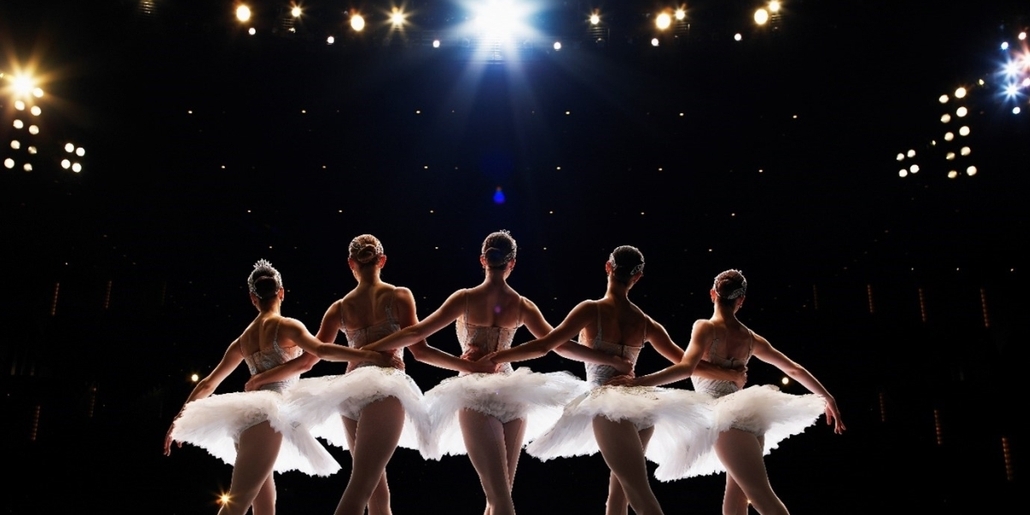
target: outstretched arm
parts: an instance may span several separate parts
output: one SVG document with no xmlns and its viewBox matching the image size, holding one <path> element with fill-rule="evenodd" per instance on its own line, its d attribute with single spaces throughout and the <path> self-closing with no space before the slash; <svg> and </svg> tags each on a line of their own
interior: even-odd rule
<svg viewBox="0 0 1030 515">
<path fill-rule="evenodd" d="M 383 351 L 406 347 L 425 340 L 428 336 L 447 326 L 462 314 L 465 290 L 459 290 L 451 295 L 438 309 L 421 321 L 405 328 L 384 338 L 363 347 L 368 350 Z"/>
<path fill-rule="evenodd" d="M 542 356 L 561 345 L 567 343 L 578 334 L 580 330 L 595 318 L 594 314 L 596 309 L 591 301 L 584 301 L 577 305 L 557 327 L 535 340 L 489 355 L 491 361 L 498 363 L 528 360 Z M 537 326 L 538 331 L 542 326 Z"/>
<path fill-rule="evenodd" d="M 790 377 L 804 386 L 810 391 L 823 397 L 826 403 L 825 413 L 827 425 L 833 425 L 835 433 L 840 434 L 846 429 L 841 419 L 839 410 L 834 398 L 818 380 L 802 366 L 771 346 L 765 338 L 755 334 L 755 343 L 753 351 L 755 357 L 778 368 Z"/>
<path fill-rule="evenodd" d="M 220 384 L 243 360 L 243 356 L 238 339 L 230 344 L 217 366 L 205 377 L 199 381 L 184 403 L 183 408 L 190 402 L 209 396 Z M 170 455 L 172 439 L 171 435 L 174 424 L 174 419 L 166 434 L 163 450 L 165 455 Z M 174 417 L 177 419 L 182 410 Z"/>
<path fill-rule="evenodd" d="M 441 368 L 461 372 L 494 372 L 494 367 L 488 364 L 478 365 L 474 362 L 460 358 L 430 345 L 423 339 L 409 346 L 412 356 L 417 360 Z M 395 305 L 399 322 L 403 329 L 417 324 L 417 314 L 414 297 L 408 288 L 396 288 Z"/>
<path fill-rule="evenodd" d="M 303 324 L 294 319 L 284 317 L 280 323 L 279 334 L 283 337 L 292 341 L 304 350 L 319 358 L 329 361 L 348 361 L 357 362 L 370 361 L 379 366 L 388 367 L 394 366 L 392 357 L 385 354 L 362 349 L 355 349 L 335 344 L 321 342 L 311 335 Z"/>
<path fill-rule="evenodd" d="M 680 360 L 676 363 L 664 369 L 635 379 L 627 384 L 646 386 L 658 386 L 685 379 L 693 373 L 705 351 L 701 342 L 710 341 L 709 334 L 712 325 L 699 321 L 694 324 L 690 341 Z M 650 326 L 648 330 L 649 341 L 658 349 L 666 348 L 666 352 L 675 345 L 664 328 L 660 324 L 649 319 Z"/>
<path fill-rule="evenodd" d="M 252 376 L 245 385 L 245 390 L 250 391 L 255 390 L 266 384 L 284 380 L 308 372 L 320 359 L 308 351 L 297 358 Z M 338 302 L 334 302 L 325 313 L 316 338 L 322 342 L 333 343 L 341 323 Z"/>
<path fill-rule="evenodd" d="M 611 366 L 623 373 L 629 373 L 632 369 L 632 363 L 618 356 L 607 354 L 572 340 L 560 342 L 557 346 L 547 350 L 552 351 L 564 358 L 587 363 L 592 363 Z M 548 335 L 553 329 L 543 316 L 538 307 L 528 299 L 523 298 L 523 321 L 527 329 L 537 338 L 542 338 Z"/>
</svg>

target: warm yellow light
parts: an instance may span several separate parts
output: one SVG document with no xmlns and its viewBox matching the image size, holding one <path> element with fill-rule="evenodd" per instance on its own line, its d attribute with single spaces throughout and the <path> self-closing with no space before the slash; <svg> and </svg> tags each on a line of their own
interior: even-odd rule
<svg viewBox="0 0 1030 515">
<path fill-rule="evenodd" d="M 599 24 L 600 20 L 600 16 L 599 15 L 595 13 L 590 16 L 589 20 L 592 25 L 596 25 Z"/>
<path fill-rule="evenodd" d="M 666 30 L 671 24 L 671 16 L 667 13 L 661 13 L 656 17 L 655 21 L 656 27 L 660 30 Z"/>
<path fill-rule="evenodd" d="M 21 97 L 28 96 L 32 91 L 34 86 L 34 82 L 32 78 L 26 75 L 20 75 L 15 77 L 11 81 L 14 95 L 17 97 Z"/>
<path fill-rule="evenodd" d="M 950 132 L 946 132 L 944 136 L 945 141 L 951 141 L 954 139 L 954 135 L 953 133 L 949 131 Z"/>
<path fill-rule="evenodd" d="M 675 10 L 674 15 L 675 19 L 679 21 L 681 21 L 685 19 L 685 14 L 686 16 L 685 10 L 681 8 Z"/>
<path fill-rule="evenodd" d="M 32 106 L 30 109 L 31 114 L 35 116 L 40 116 L 41 114 L 41 108 L 38 106 Z"/>
<path fill-rule="evenodd" d="M 14 150 L 18 150 L 22 147 L 21 146 L 20 142 L 17 140 L 12 140 L 11 143 L 11 148 Z"/>
<path fill-rule="evenodd" d="M 74 152 L 75 148 L 75 146 L 71 143 L 67 143 L 64 147 L 65 151 L 69 153 L 70 153 Z"/>
<path fill-rule="evenodd" d="M 941 116 L 941 122 L 946 124 L 950 122 L 951 120 L 951 115 L 946 113 Z"/>
<path fill-rule="evenodd" d="M 969 176 L 973 176 L 977 174 L 977 168 L 974 166 L 969 166 L 966 170 L 967 175 Z"/>
<path fill-rule="evenodd" d="M 946 103 L 950 100 L 949 99 L 948 95 L 944 94 L 942 94 L 939 98 L 939 102 L 942 104 Z"/>
<path fill-rule="evenodd" d="M 781 3 L 780 2 L 776 0 L 772 0 L 769 4 L 769 10 L 773 13 L 777 13 L 779 12 L 781 7 Z"/>
<path fill-rule="evenodd" d="M 363 17 L 359 14 L 353 14 L 350 19 L 350 25 L 353 30 L 359 32 L 363 30 L 365 26 L 365 21 Z"/>
<path fill-rule="evenodd" d="M 78 163 L 74 163 L 72 166 L 72 171 L 76 173 L 80 173 L 82 169 L 82 165 Z"/>
<path fill-rule="evenodd" d="M 8 158 L 4 160 L 4 164 L 5 168 L 9 169 L 13 169 L 14 168 L 16 164 L 14 160 L 10 158 Z"/>
<path fill-rule="evenodd" d="M 85 155 L 85 149 L 82 147 L 78 147 L 77 149 L 76 147 L 75 153 L 77 156 L 82 157 Z"/>
<path fill-rule="evenodd" d="M 199 381 L 199 376 L 197 373 L 193 373 L 190 377 L 191 382 L 193 382 L 195 383 Z"/>
<path fill-rule="evenodd" d="M 971 151 L 971 147 L 965 146 L 967 147 L 963 147 L 959 150 L 962 156 L 966 156 L 970 155 Z"/>
<path fill-rule="evenodd" d="M 958 172 L 954 170 L 952 170 L 948 172 L 947 176 L 949 179 L 953 179 L 957 178 L 958 174 Z"/>
<path fill-rule="evenodd" d="M 296 18 L 301 16 L 302 12 L 301 7 L 294 5 L 291 10 L 291 15 Z"/>
<path fill-rule="evenodd" d="M 964 137 L 964 136 L 968 136 L 970 134 L 970 130 L 968 126 L 964 126 L 959 129 L 959 134 Z"/>
<path fill-rule="evenodd" d="M 956 115 L 959 117 L 964 117 L 966 116 L 968 112 L 967 108 L 963 106 L 964 107 L 959 107 L 956 111 Z"/>
<path fill-rule="evenodd" d="M 14 105 L 15 105 L 15 109 L 21 111 L 25 109 L 26 105 L 22 100 L 17 100 Z"/>
<path fill-rule="evenodd" d="M 955 97 L 960 99 L 965 97 L 967 93 L 967 92 L 966 88 L 962 87 L 958 87 L 960 88 L 957 88 L 954 94 Z"/>
<path fill-rule="evenodd" d="M 225 505 L 229 504 L 230 500 L 229 494 L 225 493 L 224 493 L 219 496 L 218 503 L 221 505 Z"/>
<path fill-rule="evenodd" d="M 395 27 L 399 27 L 403 26 L 405 22 L 406 16 L 400 9 L 394 8 L 391 13 L 390 18 L 391 24 Z"/>
<path fill-rule="evenodd" d="M 763 8 L 760 8 L 755 11 L 754 15 L 754 19 L 755 23 L 759 25 L 763 25 L 767 23 L 769 18 L 769 11 Z"/>
<path fill-rule="evenodd" d="M 785 376 L 781 379 L 781 383 L 785 386 L 789 384 L 789 378 Z"/>
<path fill-rule="evenodd" d="M 71 166 L 71 162 L 67 159 L 63 159 L 61 162 L 61 167 L 66 170 L 70 168 Z"/>
<path fill-rule="evenodd" d="M 246 5 L 242 4 L 237 7 L 236 12 L 236 16 L 239 22 L 244 22 L 248 21 L 251 17 L 251 9 Z"/>
</svg>

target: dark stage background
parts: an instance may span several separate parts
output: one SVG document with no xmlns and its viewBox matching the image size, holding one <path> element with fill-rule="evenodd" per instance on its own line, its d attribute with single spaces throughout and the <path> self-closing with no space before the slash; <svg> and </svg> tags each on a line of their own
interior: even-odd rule
<svg viewBox="0 0 1030 515">
<path fill-rule="evenodd" d="M 450 35 L 466 16 L 458 2 L 408 2 L 412 25 L 402 34 L 382 27 L 387 2 L 309 1 L 302 22 L 290 21 L 283 2 L 255 0 L 252 23 L 239 24 L 230 1 L 118 0 L 63 2 L 4 0 L 0 7 L 0 158 L 11 162 L 0 170 L 2 424 L 6 486 L 0 507 L 6 513 L 134 509 L 157 513 L 214 513 L 216 495 L 228 486 L 231 468 L 192 447 L 161 456 L 163 433 L 191 389 L 190 374 L 207 374 L 253 315 L 244 282 L 254 260 L 266 257 L 282 271 L 288 291 L 282 311 L 315 329 L 326 307 L 354 286 L 345 261 L 348 240 L 366 231 L 380 237 L 390 258 L 383 279 L 412 289 L 424 317 L 457 288 L 478 284 L 478 247 L 486 233 L 505 227 L 519 240 L 518 266 L 509 282 L 556 324 L 578 301 L 604 294 L 603 262 L 618 244 L 636 244 L 648 259 L 644 278 L 630 296 L 685 346 L 693 320 L 710 315 L 710 278 L 726 268 L 742 268 L 751 283 L 741 319 L 816 374 L 839 400 L 849 431 L 838 437 L 821 424 L 783 443 L 767 460 L 773 485 L 794 513 L 996 513 L 1016 508 L 1026 455 L 1014 388 L 1021 383 L 1019 320 L 1025 312 L 1029 107 L 1026 87 L 1006 99 L 1000 66 L 1026 48 L 1027 6 L 1014 2 L 791 1 L 769 25 L 756 27 L 750 15 L 762 2 L 701 0 L 687 4 L 689 18 L 660 33 L 653 27 L 661 2 L 543 1 L 533 19 L 543 34 L 517 49 L 477 54 L 477 42 Z M 467 457 L 424 463 L 413 450 L 399 449 L 388 469 L 395 513 L 480 513 L 484 502 Z M 540 462 L 524 454 L 513 492 L 520 513 L 602 513 L 608 472 L 600 456 Z M 287 473 L 278 477 L 280 513 L 328 513 L 336 506 L 349 470 L 349 455 L 333 450 L 345 469 L 330 479 Z M 668 513 L 719 513 L 722 476 L 652 484 Z M 16 106 L 12 79 L 31 70 L 44 94 L 25 101 L 42 109 L 38 116 Z M 425 391 L 449 374 L 409 360 L 408 371 Z M 540 371 L 568 369 L 582 376 L 582 366 L 550 355 L 529 365 Z M 753 362 L 749 380 L 778 384 L 778 370 Z M 365 32 L 355 35 L 345 23 L 358 9 L 370 20 Z M 458 353 L 452 331 L 430 337 L 431 345 Z M 644 350 L 638 373 L 665 366 L 660 356 Z M 241 390 L 247 374 L 238 370 L 218 391 Z M 954 144 L 943 138 L 962 124 L 972 132 Z M 604 16 L 601 33 L 584 21 L 595 8 Z M 320 363 L 311 374 L 340 373 L 343 365 Z M 945 156 L 965 144 L 972 152 L 951 162 Z M 66 157 L 83 165 L 79 174 L 60 167 Z M 970 114 L 941 124 L 961 104 Z M 16 119 L 38 126 L 38 135 L 14 125 Z M 970 88 L 966 99 L 953 98 L 958 86 Z M 68 141 L 86 155 L 65 152 Z"/>
</svg>

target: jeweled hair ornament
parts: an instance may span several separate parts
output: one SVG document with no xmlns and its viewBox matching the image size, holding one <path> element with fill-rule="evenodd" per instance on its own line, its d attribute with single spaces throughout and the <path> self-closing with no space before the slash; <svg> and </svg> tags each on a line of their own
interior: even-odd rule
<svg viewBox="0 0 1030 515">
<path fill-rule="evenodd" d="M 631 276 L 641 273 L 644 267 L 644 262 L 643 260 L 631 269 L 628 275 Z M 614 253 L 611 253 L 608 261 L 613 271 L 618 270 L 619 266 L 616 262 L 614 255 Z"/>
<path fill-rule="evenodd" d="M 254 268 L 248 279 L 248 283 L 249 291 L 260 299 L 264 300 L 261 296 L 257 294 L 256 287 L 256 282 L 260 279 L 266 277 L 270 277 L 275 281 L 276 287 L 275 294 L 282 288 L 282 279 L 280 274 L 272 265 L 269 261 L 262 259 L 254 263 Z"/>
<path fill-rule="evenodd" d="M 718 297 L 728 300 L 732 300 L 744 296 L 746 293 L 747 285 L 747 281 L 741 275 L 741 285 L 724 296 L 720 294 L 716 284 L 713 288 L 716 292 Z"/>
</svg>

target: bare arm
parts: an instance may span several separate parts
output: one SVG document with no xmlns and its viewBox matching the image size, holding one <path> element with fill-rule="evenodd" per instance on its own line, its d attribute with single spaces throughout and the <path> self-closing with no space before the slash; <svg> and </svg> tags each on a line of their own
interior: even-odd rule
<svg viewBox="0 0 1030 515">
<path fill-rule="evenodd" d="M 424 339 L 412 344 L 408 348 L 416 360 L 441 368 L 461 372 L 492 372 L 494 368 L 488 364 L 478 365 L 474 362 L 458 357 L 431 346 Z M 418 324 L 414 297 L 407 288 L 397 288 L 395 302 L 399 323 L 403 329 Z"/>
<path fill-rule="evenodd" d="M 577 305 L 567 316 L 559 326 L 535 340 L 501 351 L 490 356 L 491 361 L 495 363 L 522 361 L 539 357 L 563 344 L 567 343 L 578 334 L 580 330 L 594 319 L 595 309 L 591 301 L 584 301 Z"/>
<path fill-rule="evenodd" d="M 331 343 L 321 342 L 311 335 L 303 324 L 294 319 L 284 317 L 280 323 L 279 334 L 283 337 L 290 340 L 307 352 L 319 358 L 329 361 L 370 361 L 379 366 L 389 367 L 394 366 L 391 357 L 384 354 L 363 349 L 355 349 Z"/>
<path fill-rule="evenodd" d="M 405 328 L 384 338 L 363 347 L 368 350 L 383 351 L 406 347 L 425 340 L 428 336 L 437 332 L 448 325 L 459 317 L 463 311 L 464 290 L 459 290 L 451 295 L 438 309 L 421 321 Z"/>
<path fill-rule="evenodd" d="M 184 403 L 183 410 L 189 402 L 210 396 L 218 386 L 243 360 L 243 356 L 238 339 L 230 344 L 217 366 L 205 377 L 199 381 Z M 172 442 L 171 433 L 174 426 L 174 420 L 166 434 L 164 445 L 164 455 L 170 455 Z M 177 419 L 182 410 L 174 417 Z"/>
<path fill-rule="evenodd" d="M 639 377 L 627 384 L 646 386 L 657 386 L 671 383 L 687 378 L 693 373 L 705 351 L 703 343 L 710 341 L 709 334 L 712 325 L 703 321 L 699 321 L 694 324 L 690 341 L 679 362 L 654 373 Z M 665 329 L 659 324 L 648 319 L 652 325 L 648 332 L 649 340 L 657 349 L 664 348 L 668 349 L 675 346 Z"/>
<path fill-rule="evenodd" d="M 618 356 L 603 353 L 572 340 L 562 342 L 555 347 L 547 350 L 552 351 L 564 358 L 587 363 L 592 363 L 611 366 L 626 374 L 632 370 L 632 365 L 626 360 Z M 537 306 L 528 299 L 523 298 L 523 322 L 527 329 L 537 338 L 543 338 L 554 329 L 545 319 Z"/>
<path fill-rule="evenodd" d="M 284 380 L 308 372 L 320 359 L 309 352 L 305 352 L 300 357 L 254 375 L 246 383 L 245 390 L 250 391 L 255 390 L 266 384 Z M 323 317 L 316 339 L 322 342 L 333 343 L 340 326 L 339 302 L 334 302 L 327 310 Z"/>
<path fill-rule="evenodd" d="M 840 434 L 846 429 L 840 417 L 840 413 L 834 398 L 822 384 L 805 368 L 774 348 L 765 338 L 755 334 L 755 343 L 753 353 L 755 357 L 778 368 L 789 377 L 800 383 L 810 391 L 823 397 L 826 403 L 826 418 L 827 424 L 833 425 L 835 433 Z"/>
</svg>

